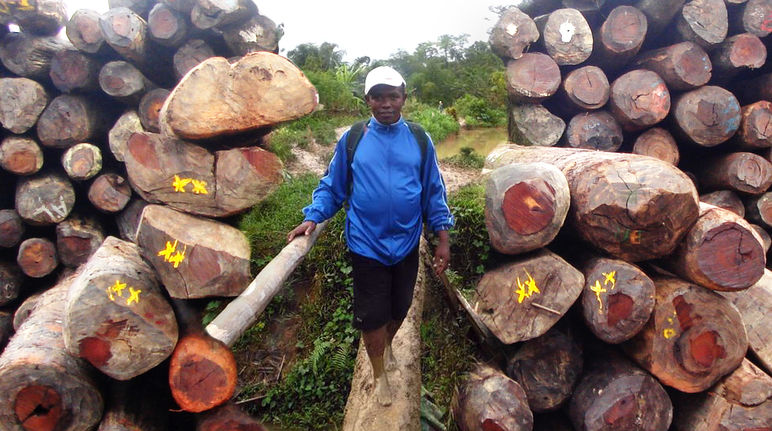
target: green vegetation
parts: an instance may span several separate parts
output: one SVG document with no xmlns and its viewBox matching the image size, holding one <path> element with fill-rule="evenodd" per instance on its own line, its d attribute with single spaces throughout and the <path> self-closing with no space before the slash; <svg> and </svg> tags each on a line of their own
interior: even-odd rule
<svg viewBox="0 0 772 431">
<path fill-rule="evenodd" d="M 452 257 L 451 268 L 458 272 L 462 279 L 475 283 L 477 279 L 484 273 L 490 253 L 490 244 L 484 218 L 485 196 L 484 184 L 471 184 L 461 188 L 448 197 L 451 210 L 456 220 L 456 225 L 451 231 Z"/>
<path fill-rule="evenodd" d="M 434 142 L 440 142 L 450 135 L 458 132 L 460 127 L 457 121 L 451 116 L 437 109 L 421 103 L 409 101 L 406 105 L 404 110 L 404 114 L 406 118 L 422 125 L 430 136 Z"/>
<path fill-rule="evenodd" d="M 463 168 L 470 169 L 481 169 L 484 167 L 485 157 L 477 152 L 471 147 L 461 147 L 459 154 L 443 159 L 444 162 Z"/>
<path fill-rule="evenodd" d="M 506 124 L 506 111 L 492 107 L 489 102 L 484 99 L 470 94 L 466 94 L 456 101 L 454 106 L 458 116 L 463 117 L 468 127 L 491 127 L 502 126 Z"/>
</svg>

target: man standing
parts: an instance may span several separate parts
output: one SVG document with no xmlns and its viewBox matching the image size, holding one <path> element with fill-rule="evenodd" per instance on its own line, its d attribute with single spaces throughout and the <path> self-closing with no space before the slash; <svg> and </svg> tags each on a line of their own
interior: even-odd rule
<svg viewBox="0 0 772 431">
<path fill-rule="evenodd" d="M 341 137 L 327 171 L 313 194 L 312 203 L 304 209 L 305 220 L 288 234 L 288 242 L 299 235 L 309 235 L 319 223 L 331 217 L 346 203 L 345 235 L 353 266 L 354 314 L 353 326 L 361 331 L 373 372 L 376 399 L 383 405 L 391 404 L 392 396 L 385 370 L 396 365 L 391 349 L 391 343 L 411 304 L 418 266 L 418 246 L 424 220 L 439 239 L 433 260 L 434 271 L 439 275 L 448 267 L 450 255 L 448 231 L 455 223 L 446 201 L 446 194 L 432 142 L 422 129 L 418 133 L 402 118 L 401 111 L 406 99 L 405 80 L 395 69 L 383 66 L 372 70 L 365 79 L 365 97 L 373 115 L 365 125 L 355 152 L 347 142 L 351 129 Z"/>
</svg>

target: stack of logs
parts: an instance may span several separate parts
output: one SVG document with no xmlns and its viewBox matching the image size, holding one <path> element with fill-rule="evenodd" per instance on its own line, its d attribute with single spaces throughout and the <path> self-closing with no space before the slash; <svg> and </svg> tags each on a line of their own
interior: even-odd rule
<svg viewBox="0 0 772 431">
<path fill-rule="evenodd" d="M 3 1 L 0 10 L 0 134 L 0 430 L 191 429 L 174 423 L 173 410 L 199 413 L 197 429 L 264 429 L 229 402 L 236 385 L 236 366 L 229 345 L 211 337 L 201 328 L 200 298 L 238 296 L 250 282 L 250 246 L 244 234 L 219 218 L 241 213 L 262 200 L 282 182 L 282 163 L 270 149 L 267 137 L 273 125 L 310 114 L 319 102 L 315 88 L 291 62 L 276 54 L 281 31 L 248 0 L 221 2 L 205 0 L 114 0 L 106 13 L 80 9 L 68 18 L 61 0 Z"/>
<path fill-rule="evenodd" d="M 455 416 L 461 430 L 644 430 L 649 431 L 772 430 L 772 271 L 765 269 L 772 215 L 772 62 L 766 62 L 772 27 L 772 0 L 533 0 L 505 10 L 490 35 L 491 48 L 506 62 L 509 97 L 509 143 L 496 149 L 486 158 L 485 223 L 498 262 L 482 276 L 471 299 L 455 293 L 494 359 L 472 371 L 454 401 Z"/>
</svg>

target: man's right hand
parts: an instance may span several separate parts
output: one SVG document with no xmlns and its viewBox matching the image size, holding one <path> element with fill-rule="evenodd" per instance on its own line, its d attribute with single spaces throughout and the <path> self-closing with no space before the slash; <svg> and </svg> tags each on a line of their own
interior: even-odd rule
<svg viewBox="0 0 772 431">
<path fill-rule="evenodd" d="M 308 220 L 309 221 L 305 221 L 296 227 L 287 234 L 287 243 L 291 242 L 295 237 L 299 235 L 303 235 L 308 236 L 314 231 L 316 227 L 316 223 L 312 221 Z"/>
</svg>

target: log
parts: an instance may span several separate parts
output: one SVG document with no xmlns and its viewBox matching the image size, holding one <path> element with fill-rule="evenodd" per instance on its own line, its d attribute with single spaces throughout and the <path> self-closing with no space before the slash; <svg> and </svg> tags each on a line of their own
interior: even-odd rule
<svg viewBox="0 0 772 431">
<path fill-rule="evenodd" d="M 54 54 L 59 51 L 67 48 L 67 43 L 52 36 L 34 36 L 22 33 L 7 33 L 0 41 L 0 61 L 8 70 L 21 77 L 39 80 L 46 80 L 49 76 L 51 61 Z"/>
<path fill-rule="evenodd" d="M 680 152 L 676 142 L 672 135 L 666 129 L 658 127 L 654 127 L 644 132 L 637 137 L 632 148 L 632 153 L 647 156 L 653 157 L 676 166 L 678 165 L 680 158 Z"/>
<path fill-rule="evenodd" d="M 226 45 L 233 54 L 239 56 L 247 55 L 250 52 L 263 51 L 278 53 L 279 49 L 278 45 L 280 37 L 277 31 L 277 26 L 270 18 L 256 14 L 246 21 L 228 26 L 222 27 L 222 32 Z"/>
<path fill-rule="evenodd" d="M 721 292 L 721 294 L 735 305 L 742 316 L 748 336 L 750 351 L 767 373 L 772 373 L 772 334 L 769 330 L 772 319 L 772 272 L 766 268 L 763 276 L 755 285 L 743 291 L 737 292 Z"/>
<path fill-rule="evenodd" d="M 178 327 L 172 308 L 164 296 L 152 268 L 141 257 L 137 245 L 108 236 L 102 244 L 88 260 L 70 287 L 66 301 L 63 328 L 64 343 L 70 355 L 84 359 L 104 374 L 118 380 L 129 380 L 153 368 L 169 357 L 178 339 Z"/>
<path fill-rule="evenodd" d="M 207 30 L 216 27 L 220 27 L 241 22 L 256 14 L 257 14 L 257 7 L 254 2 L 247 0 L 240 0 L 224 2 L 217 0 L 197 0 L 191 11 L 190 18 L 194 26 L 202 30 Z"/>
<path fill-rule="evenodd" d="M 136 242 L 136 235 L 141 217 L 141 214 L 144 208 L 148 203 L 141 199 L 134 199 L 116 216 L 116 221 L 121 238 L 127 241 Z"/>
<path fill-rule="evenodd" d="M 159 117 L 160 111 L 166 99 L 170 93 L 170 91 L 162 88 L 156 88 L 145 93 L 139 102 L 137 110 L 143 129 L 157 134 L 160 130 L 159 125 Z"/>
<path fill-rule="evenodd" d="M 87 196 L 89 201 L 98 210 L 109 213 L 114 213 L 123 210 L 130 200 L 132 195 L 130 186 L 124 177 L 114 173 L 104 173 L 95 178 L 89 187 Z"/>
<path fill-rule="evenodd" d="M 52 58 L 51 63 L 51 68 L 49 74 L 52 82 L 57 89 L 64 93 L 78 92 L 87 93 L 96 91 L 99 87 L 98 82 L 98 76 L 101 65 L 99 61 L 79 51 L 70 49 L 57 52 Z"/>
<path fill-rule="evenodd" d="M 217 196 L 216 200 L 219 207 L 225 209 L 238 208 L 239 212 L 249 208 L 260 202 L 277 189 L 279 185 L 283 182 L 282 171 L 283 166 L 279 158 L 273 153 L 258 147 L 245 147 L 215 152 L 216 161 L 215 166 Z"/>
<path fill-rule="evenodd" d="M 8 248 L 15 247 L 21 240 L 25 231 L 25 226 L 17 212 L 13 209 L 0 209 L 0 247 Z"/>
<path fill-rule="evenodd" d="M 762 100 L 742 107 L 741 110 L 741 121 L 740 126 L 736 133 L 730 140 L 739 148 L 751 151 L 772 147 L 772 127 L 769 126 L 772 121 L 772 102 Z"/>
<path fill-rule="evenodd" d="M 730 37 L 720 44 L 711 52 L 710 57 L 713 68 L 713 76 L 714 82 L 728 82 L 745 70 L 754 70 L 764 65 L 767 57 L 767 51 L 765 46 L 758 36 L 748 33 L 742 33 Z"/>
<path fill-rule="evenodd" d="M 532 103 L 539 102 L 551 96 L 557 92 L 561 82 L 560 70 L 554 60 L 546 54 L 538 53 L 526 53 L 516 60 L 512 60 L 507 63 L 507 90 L 511 101 Z"/>
<path fill-rule="evenodd" d="M 105 130 L 105 126 L 108 120 L 109 110 L 99 104 L 96 100 L 86 96 L 63 94 L 53 99 L 40 116 L 37 125 L 37 134 L 41 144 L 47 146 L 57 148 L 67 148 L 81 142 L 98 141 Z"/>
<path fill-rule="evenodd" d="M 62 155 L 61 161 L 65 171 L 70 178 L 76 181 L 80 181 L 90 179 L 100 172 L 102 168 L 102 156 L 100 148 L 90 143 L 81 143 L 68 148 Z"/>
<path fill-rule="evenodd" d="M 625 359 L 611 352 L 597 356 L 603 360 L 588 364 L 588 369 L 579 382 L 570 401 L 569 414 L 575 429 L 594 431 L 616 429 L 634 431 L 667 431 L 673 418 L 673 405 L 667 393 L 657 380 Z"/>
<path fill-rule="evenodd" d="M 34 278 L 42 278 L 52 273 L 59 263 L 55 244 L 51 241 L 45 238 L 28 238 L 19 245 L 17 256 L 17 263 L 25 275 Z"/>
<path fill-rule="evenodd" d="M 666 259 L 667 268 L 683 278 L 713 290 L 732 291 L 747 289 L 758 281 L 763 274 L 766 263 L 765 253 L 761 239 L 756 235 L 755 231 L 745 219 L 728 210 L 704 203 L 700 203 L 700 217 L 684 238 L 682 243 L 670 258 Z"/>
<path fill-rule="evenodd" d="M 728 32 L 728 13 L 724 0 L 690 0 L 683 8 L 677 16 L 676 29 L 682 40 L 693 42 L 709 50 L 725 40 Z"/>
<path fill-rule="evenodd" d="M 676 247 L 679 241 L 698 217 L 698 196 L 694 185 L 688 176 L 674 166 L 656 159 L 636 155 L 563 148 L 532 148 L 508 144 L 497 147 L 486 157 L 485 168 L 492 169 L 514 162 L 545 162 L 557 166 L 566 176 L 571 194 L 571 209 L 569 219 L 577 233 L 586 241 L 612 255 L 631 262 L 650 259 L 670 254 Z"/>
<path fill-rule="evenodd" d="M 21 177 L 17 185 L 15 200 L 15 209 L 24 222 L 37 226 L 53 225 L 62 221 L 70 214 L 75 202 L 75 191 L 69 180 L 63 175 L 56 173 L 47 173 L 43 172 L 30 177 Z"/>
<path fill-rule="evenodd" d="M 767 192 L 760 195 L 747 198 L 743 208 L 748 220 L 758 224 L 766 228 L 772 228 L 772 192 Z"/>
<path fill-rule="evenodd" d="M 757 235 L 761 239 L 762 245 L 766 255 L 772 247 L 772 237 L 765 228 L 759 225 L 755 224 L 749 224 L 753 228 Z"/>
<path fill-rule="evenodd" d="M 106 63 L 100 70 L 98 78 L 100 87 L 105 93 L 127 105 L 137 105 L 143 95 L 156 87 L 142 72 L 129 62 L 118 60 Z"/>
<path fill-rule="evenodd" d="M 67 18 L 64 2 L 61 0 L 34 0 L 33 2 L 21 1 L 4 3 L 0 16 L 0 22 L 5 25 L 11 22 L 18 25 L 23 32 L 36 35 L 45 36 L 51 36 L 56 35 L 63 26 Z"/>
<path fill-rule="evenodd" d="M 154 1 L 148 0 L 108 0 L 108 4 L 110 9 L 119 8 L 127 8 L 137 14 L 142 16 L 146 15 L 152 6 Z"/>
<path fill-rule="evenodd" d="M 742 317 L 729 300 L 714 292 L 692 283 L 674 277 L 652 277 L 656 287 L 656 303 L 652 317 L 644 328 L 632 339 L 622 344 L 625 351 L 633 360 L 656 377 L 662 384 L 672 387 L 682 392 L 693 393 L 704 391 L 716 383 L 719 379 L 739 366 L 748 347 L 748 340 Z"/>
<path fill-rule="evenodd" d="M 664 81 L 654 72 L 643 69 L 637 69 L 622 75 L 612 82 L 610 90 L 609 107 L 610 111 L 626 131 L 632 131 L 644 129 L 657 124 L 666 117 L 670 109 L 671 103 L 670 94 Z"/>
<path fill-rule="evenodd" d="M 223 223 L 184 214 L 163 206 L 149 205 L 143 211 L 137 235 L 137 240 L 143 255 L 155 268 L 171 297 L 184 299 L 217 296 L 237 296 L 244 290 L 250 279 L 250 247 L 245 235 L 237 229 Z"/>
<path fill-rule="evenodd" d="M 555 10 L 549 14 L 543 24 L 537 23 L 542 33 L 542 41 L 546 51 L 555 61 L 560 66 L 581 64 L 591 56 L 593 49 L 593 38 L 592 31 L 587 21 L 579 10 L 569 8 Z"/>
<path fill-rule="evenodd" d="M 528 406 L 526 394 L 517 382 L 513 381 L 501 372 L 489 366 L 480 364 L 471 371 L 460 389 L 454 396 L 452 407 L 456 423 L 461 431 L 491 430 L 500 431 L 522 431 L 531 430 L 533 425 L 533 415 Z"/>
<path fill-rule="evenodd" d="M 564 132 L 566 126 L 564 121 L 559 117 L 553 114 L 543 106 L 539 104 L 516 104 L 509 107 L 508 135 L 509 141 L 520 145 L 548 147 L 556 145 L 559 141 Z"/>
<path fill-rule="evenodd" d="M 593 55 L 589 61 L 602 66 L 605 70 L 617 70 L 627 64 L 639 51 L 643 44 L 648 30 L 647 19 L 644 13 L 632 6 L 624 5 L 615 8 L 610 12 L 594 36 L 595 40 Z"/>
<path fill-rule="evenodd" d="M 0 310 L 0 353 L 4 349 L 13 334 L 13 313 L 9 311 Z"/>
<path fill-rule="evenodd" d="M 651 70 L 660 76 L 670 90 L 682 91 L 697 88 L 708 83 L 712 76 L 712 65 L 711 60 L 705 50 L 695 43 L 687 41 L 667 46 L 642 53 L 634 62 L 635 67 Z"/>
<path fill-rule="evenodd" d="M 543 248 L 532 255 L 524 256 L 485 273 L 477 285 L 474 302 L 481 319 L 496 337 L 504 344 L 510 344 L 531 339 L 543 335 L 562 317 L 581 294 L 584 278 L 580 272 L 557 255 Z"/>
<path fill-rule="evenodd" d="M 22 302 L 16 309 L 13 319 L 13 325 L 14 331 L 18 331 L 21 326 L 29 317 L 35 309 L 42 293 L 43 292 L 37 292 L 32 294 L 22 301 Z"/>
<path fill-rule="evenodd" d="M 203 61 L 216 55 L 213 50 L 203 39 L 191 39 L 182 44 L 177 50 L 173 56 L 173 65 L 175 76 L 178 81 L 182 79 L 185 74 Z"/>
<path fill-rule="evenodd" d="M 568 147 L 578 148 L 615 152 L 621 147 L 623 140 L 623 135 L 622 128 L 612 115 L 603 110 L 588 112 L 574 115 L 569 122 L 564 138 Z"/>
<path fill-rule="evenodd" d="M 532 412 L 538 413 L 556 410 L 566 402 L 570 397 L 581 373 L 583 366 L 583 359 L 581 347 L 569 332 L 560 331 L 554 328 L 541 336 L 524 342 L 520 348 L 507 362 L 507 375 L 519 384 L 526 393 L 528 405 Z"/>
<path fill-rule="evenodd" d="M 227 403 L 222 406 L 207 412 L 197 415 L 196 431 L 237 431 L 241 430 L 256 431 L 268 431 L 261 422 L 244 412 L 237 406 L 233 403 Z"/>
<path fill-rule="evenodd" d="M 746 32 L 753 34 L 761 38 L 765 37 L 772 32 L 772 4 L 767 0 L 749 0 L 743 5 L 741 13 L 735 13 L 732 27 L 737 33 Z"/>
<path fill-rule="evenodd" d="M 648 34 L 654 38 L 660 36 L 662 32 L 665 28 L 681 10 L 686 0 L 639 0 L 634 4 L 647 18 L 648 30 Z"/>
<path fill-rule="evenodd" d="M 559 106 L 566 112 L 574 114 L 584 111 L 600 109 L 607 103 L 610 95 L 610 86 L 606 76 L 603 70 L 595 66 L 583 66 L 568 73 L 563 80 L 561 84 L 559 94 L 561 98 Z"/>
<path fill-rule="evenodd" d="M 24 280 L 24 275 L 18 266 L 13 263 L 0 260 L 0 306 L 4 306 L 16 300 L 19 296 L 20 290 Z M 5 314 L 0 314 L 0 326 L 5 327 L 7 318 Z M 0 345 L 3 345 L 7 338 L 0 335 Z M 7 334 L 7 331 L 3 330 L 0 333 Z"/>
<path fill-rule="evenodd" d="M 743 201 L 737 193 L 731 190 L 717 190 L 717 191 L 699 195 L 700 202 L 716 206 L 733 212 L 741 217 L 745 217 L 745 207 Z"/>
<path fill-rule="evenodd" d="M 728 189 L 746 194 L 757 195 L 765 193 L 772 183 L 772 164 L 761 156 L 748 152 L 735 152 L 720 156 L 716 156 L 703 161 L 697 169 L 696 173 L 702 187 L 706 190 Z"/>
<path fill-rule="evenodd" d="M 491 173 L 486 184 L 485 203 L 485 222 L 490 242 L 494 249 L 505 254 L 518 254 L 542 248 L 551 242 L 557 235 L 564 223 L 570 203 L 568 184 L 562 172 L 552 165 L 541 163 L 515 163 L 495 169 Z"/>
<path fill-rule="evenodd" d="M 167 403 L 168 388 L 161 387 L 164 380 L 150 381 L 157 376 L 150 376 L 146 375 L 127 381 L 111 380 L 106 391 L 106 401 L 105 410 L 97 431 L 164 431 L 170 429 L 167 418 L 168 412 Z"/>
<path fill-rule="evenodd" d="M 295 269 L 302 261 L 326 226 L 328 222 L 319 223 L 311 235 L 297 237 L 280 251 L 261 271 L 240 295 L 226 306 L 206 327 L 206 332 L 214 338 L 221 341 L 228 346 L 232 346 L 240 337 L 259 317 L 273 298 L 285 286 L 285 282 Z"/>
<path fill-rule="evenodd" d="M 67 267 L 76 268 L 85 263 L 97 250 L 103 242 L 105 238 L 105 233 L 103 228 L 99 222 L 95 217 L 87 215 L 71 214 L 67 219 L 57 225 L 56 230 L 56 247 L 61 263 Z"/>
<path fill-rule="evenodd" d="M 50 99 L 42 85 L 30 79 L 24 78 L 0 78 L 0 122 L 4 128 L 16 134 L 26 133 L 37 121 Z"/>
<path fill-rule="evenodd" d="M 635 336 L 648 321 L 654 308 L 654 283 L 640 268 L 622 260 L 599 257 L 591 257 L 582 267 L 585 281 L 580 302 L 584 321 L 587 326 L 596 337 L 605 343 L 618 344 Z"/>
<path fill-rule="evenodd" d="M 500 16 L 498 21 L 491 31 L 489 39 L 489 44 L 493 52 L 506 62 L 509 59 L 516 59 L 520 58 L 530 45 L 539 39 L 540 34 L 532 18 L 516 7 L 508 7 Z"/>
<path fill-rule="evenodd" d="M 86 9 L 79 9 L 73 13 L 66 25 L 66 35 L 75 48 L 89 54 L 104 54 L 111 50 L 106 43 L 101 31 L 99 24 L 100 14 L 94 10 Z"/>
<path fill-rule="evenodd" d="M 184 333 L 171 356 L 168 379 L 173 397 L 182 410 L 197 413 L 212 409 L 228 401 L 234 394 L 237 381 L 237 372 L 236 363 L 232 351 L 223 343 L 205 333 L 201 324 L 201 319 L 197 312 L 191 305 L 180 299 L 174 299 L 173 304 Z"/>
<path fill-rule="evenodd" d="M 105 42 L 123 57 L 145 73 L 162 70 L 167 60 L 161 55 L 158 48 L 150 43 L 148 36 L 147 23 L 142 17 L 126 7 L 118 7 L 110 9 L 99 17 L 99 25 Z M 155 78 L 161 78 L 155 74 L 152 74 Z"/>
<path fill-rule="evenodd" d="M 124 155 L 128 145 L 128 141 L 132 134 L 136 132 L 144 132 L 138 113 L 135 109 L 129 109 L 122 114 L 116 121 L 108 133 L 108 142 L 111 152 L 117 161 L 124 162 Z"/>
<path fill-rule="evenodd" d="M 91 370 L 86 362 L 68 354 L 64 346 L 62 332 L 65 298 L 71 281 L 71 277 L 64 280 L 40 296 L 35 310 L 19 328 L 8 344 L 0 357 L 0 427 L 5 430 L 55 430 L 70 431 L 90 429 L 98 424 L 103 412 L 103 400 Z"/>
<path fill-rule="evenodd" d="M 758 430 L 769 430 L 772 423 L 772 377 L 766 374 L 746 359 L 739 368 L 723 379 L 710 391 L 700 394 L 679 395 L 675 400 L 678 407 L 678 413 L 675 418 L 674 425 L 675 431 L 706 431 L 716 429 L 731 431 Z"/>
<path fill-rule="evenodd" d="M 258 52 L 249 54 L 232 64 L 222 57 L 214 57 L 204 61 L 189 72 L 170 94 L 161 112 L 161 130 L 168 135 L 176 135 L 184 139 L 202 139 L 248 131 L 301 117 L 313 111 L 318 102 L 318 95 L 315 89 L 298 68 L 285 58 L 272 53 Z"/>
<path fill-rule="evenodd" d="M 163 3 L 156 3 L 149 12 L 147 22 L 149 35 L 154 41 L 163 46 L 178 47 L 187 37 L 189 24 L 185 17 L 182 13 L 177 11 L 170 6 Z"/>
<path fill-rule="evenodd" d="M 741 117 L 740 103 L 732 93 L 721 87 L 706 85 L 694 90 L 681 94 L 674 99 L 673 106 L 673 124 L 677 132 L 681 133 L 686 140 L 702 147 L 712 147 L 724 142 L 731 138 L 739 128 Z"/>
<path fill-rule="evenodd" d="M 24 176 L 35 174 L 42 168 L 44 161 L 44 156 L 40 147 L 34 139 L 22 136 L 9 136 L 2 140 L 0 144 L 0 167 L 15 175 Z"/>
</svg>

